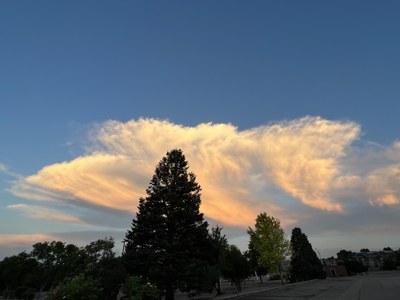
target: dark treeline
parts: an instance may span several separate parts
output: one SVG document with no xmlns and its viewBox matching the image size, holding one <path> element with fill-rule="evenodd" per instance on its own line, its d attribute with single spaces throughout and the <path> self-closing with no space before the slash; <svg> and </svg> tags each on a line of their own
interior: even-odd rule
<svg viewBox="0 0 400 300">
<path fill-rule="evenodd" d="M 336 258 L 331 257 L 331 258 L 324 259 L 326 265 L 332 264 L 332 261 L 338 265 L 344 266 L 346 270 L 348 275 L 356 275 L 360 273 L 364 273 L 371 270 L 376 271 L 380 270 L 385 271 L 397 270 L 400 266 L 400 250 L 396 250 L 396 251 L 389 247 L 385 247 L 380 251 L 371 251 L 367 248 L 362 248 L 359 252 L 355 252 L 348 250 L 343 249 L 338 252 Z"/>
<path fill-rule="evenodd" d="M 177 290 L 192 295 L 203 292 L 221 294 L 220 277 L 227 279 L 240 291 L 243 280 L 255 274 L 261 281 L 265 274 L 275 274 L 283 281 L 298 281 L 325 277 L 322 266 L 306 236 L 299 228 L 293 229 L 291 240 L 286 240 L 284 232 L 278 219 L 264 213 L 258 214 L 254 228 L 248 228 L 250 239 L 248 251 L 243 253 L 234 245 L 230 245 L 220 227 L 210 228 L 199 209 L 201 202 L 201 187 L 196 181 L 195 175 L 188 170 L 188 163 L 181 150 L 171 150 L 159 163 L 146 191 L 147 196 L 140 199 L 137 214 L 126 234 L 124 252 L 120 257 L 115 257 L 113 238 L 107 238 L 92 242 L 83 247 L 58 241 L 33 244 L 33 250 L 29 253 L 24 252 L 7 258 L 0 262 L 0 290 L 4 298 L 33 299 L 35 293 L 43 292 L 48 300 L 65 299 L 116 299 L 122 295 L 126 299 L 161 299 L 172 300 Z"/>
<path fill-rule="evenodd" d="M 0 287 L 4 297 L 27 299 L 32 299 L 37 292 L 52 291 L 46 299 L 61 299 L 66 294 L 72 294 L 65 291 L 69 289 L 79 296 L 67 299 L 115 299 L 120 285 L 126 277 L 126 273 L 121 258 L 115 256 L 113 239 L 107 238 L 92 242 L 84 247 L 78 247 L 72 244 L 66 244 L 60 241 L 46 242 L 33 245 L 33 250 L 29 253 L 23 252 L 17 255 L 5 258 L 0 264 Z"/>
</svg>

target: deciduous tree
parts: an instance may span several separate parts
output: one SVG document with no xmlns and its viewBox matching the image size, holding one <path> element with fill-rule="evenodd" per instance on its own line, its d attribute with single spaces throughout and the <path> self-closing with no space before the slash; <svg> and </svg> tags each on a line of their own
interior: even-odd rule
<svg viewBox="0 0 400 300">
<path fill-rule="evenodd" d="M 50 242 L 43 242 L 34 244 L 30 256 L 38 261 L 40 272 L 41 290 L 47 290 L 57 285 L 66 277 L 73 277 L 83 271 L 85 266 L 84 261 L 84 252 L 76 246 L 72 244 L 65 245 L 65 243 L 60 241 L 54 241 Z"/>
<path fill-rule="evenodd" d="M 97 300 L 101 292 L 101 288 L 98 282 L 86 277 L 83 273 L 76 276 L 59 284 L 55 289 L 50 292 L 46 299 L 49 300 L 69 299 L 78 300 Z"/>
<path fill-rule="evenodd" d="M 4 260 L 0 262 L 0 292 L 3 292 L 5 297 L 11 296 L 13 299 L 14 293 L 18 288 L 24 288 L 28 287 L 36 289 L 40 284 L 38 280 L 39 274 L 40 274 L 39 269 L 38 262 L 25 252 L 21 252 L 20 254 L 5 258 Z"/>
<path fill-rule="evenodd" d="M 279 220 L 271 216 L 268 216 L 265 212 L 258 215 L 256 219 L 255 229 L 249 227 L 248 232 L 250 236 L 250 242 L 253 246 L 254 250 L 258 253 L 258 263 L 259 265 L 279 274 L 283 285 L 283 281 L 281 265 L 290 252 L 289 241 L 286 239 L 284 231 L 281 226 Z"/>
<path fill-rule="evenodd" d="M 114 243 L 112 237 L 95 241 L 82 248 L 59 241 L 36 243 L 30 254 L 23 252 L 18 255 L 7 258 L 0 262 L 0 293 L 7 297 L 29 299 L 33 298 L 35 291 L 50 290 L 51 294 L 48 299 L 89 299 L 107 300 L 115 298 L 127 275 L 121 258 L 116 257 L 113 251 Z"/>
<path fill-rule="evenodd" d="M 245 256 L 246 256 L 251 268 L 252 272 L 255 273 L 255 274 L 261 284 L 263 281 L 263 276 L 264 276 L 268 273 L 268 269 L 264 266 L 259 265 L 258 262 L 259 255 L 257 251 L 255 251 L 254 247 L 251 241 L 250 240 L 248 247 L 248 251 L 246 251 Z"/>
<path fill-rule="evenodd" d="M 231 281 L 236 287 L 239 292 L 241 291 L 241 285 L 242 281 L 250 275 L 251 268 L 249 263 L 246 258 L 237 247 L 233 245 L 229 245 L 225 250 L 221 270 L 222 275 L 226 278 L 231 280 Z"/>
<path fill-rule="evenodd" d="M 339 265 L 344 265 L 349 275 L 355 275 L 359 273 L 367 272 L 368 271 L 368 267 L 364 266 L 363 263 L 357 260 L 356 259 L 353 252 L 342 249 L 337 254 L 337 260 Z"/>
<path fill-rule="evenodd" d="M 222 228 L 218 226 L 217 227 L 211 229 L 211 239 L 214 247 L 213 251 L 213 255 L 215 260 L 215 289 L 217 293 L 217 295 L 221 295 L 222 293 L 220 281 L 220 278 L 222 274 L 222 269 L 224 265 L 224 260 L 226 253 L 227 250 L 229 246 L 228 243 L 226 236 L 222 234 Z"/>
</svg>

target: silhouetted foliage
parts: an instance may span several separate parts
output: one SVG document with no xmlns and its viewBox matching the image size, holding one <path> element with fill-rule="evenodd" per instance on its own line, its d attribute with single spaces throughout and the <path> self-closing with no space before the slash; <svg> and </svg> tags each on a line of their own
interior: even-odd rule
<svg viewBox="0 0 400 300">
<path fill-rule="evenodd" d="M 290 279 L 292 282 L 308 280 L 313 279 L 321 279 L 325 278 L 325 273 L 323 269 L 323 265 L 313 249 L 307 237 L 301 230 L 302 229 L 296 227 L 292 230 L 292 234 L 290 242 L 292 249 L 291 263 L 290 274 Z"/>
<path fill-rule="evenodd" d="M 140 278 L 133 276 L 129 276 L 123 286 L 123 290 L 128 300 L 148 300 L 157 299 L 158 294 L 157 291 L 156 287 L 155 287 L 150 284 L 141 282 Z"/>
<path fill-rule="evenodd" d="M 113 238 L 109 237 L 110 238 L 101 239 L 92 242 L 85 246 L 84 249 L 85 254 L 88 256 L 89 261 L 96 263 L 101 261 L 113 259 L 115 256 L 113 249 L 115 245 Z"/>
<path fill-rule="evenodd" d="M 214 280 L 208 276 L 213 258 L 213 245 L 208 233 L 208 224 L 204 221 L 203 216 L 199 211 L 201 201 L 200 196 L 201 187 L 196 181 L 195 174 L 188 172 L 188 164 L 181 150 L 176 149 L 167 153 L 157 166 L 154 175 L 146 192 L 148 197 L 140 199 L 137 216 L 132 222 L 131 228 L 126 235 L 126 245 L 124 257 L 130 274 L 140 276 L 143 280 L 151 282 L 164 292 L 166 300 L 174 299 L 174 294 L 177 289 L 184 291 L 209 289 Z"/>
<path fill-rule="evenodd" d="M 368 267 L 364 266 L 363 263 L 355 259 L 354 254 L 352 251 L 348 251 L 343 249 L 337 253 L 337 261 L 339 265 L 344 265 L 349 275 L 355 275 L 359 273 L 367 272 L 368 271 Z"/>
<path fill-rule="evenodd" d="M 250 275 L 251 271 L 250 265 L 246 258 L 237 247 L 233 245 L 229 245 L 224 252 L 223 262 L 221 268 L 221 272 L 224 277 L 231 280 L 231 281 L 236 287 L 239 292 L 241 291 L 241 282 Z"/>
<path fill-rule="evenodd" d="M 126 279 L 127 273 L 121 258 L 116 257 L 113 249 L 115 246 L 114 240 L 111 238 L 100 239 L 90 243 L 83 248 L 86 256 L 85 262 L 86 268 L 84 272 L 85 278 L 95 284 L 101 286 L 101 289 L 98 294 L 98 299 L 105 299 L 103 300 L 111 299 L 116 297 L 120 288 Z"/>
<path fill-rule="evenodd" d="M 37 243 L 33 245 L 33 249 L 30 254 L 32 258 L 36 259 L 39 265 L 39 271 L 40 275 L 39 277 L 41 284 L 40 290 L 47 290 L 58 285 L 65 277 L 73 277 L 83 271 L 84 267 L 85 254 L 83 250 L 72 244 L 65 245 L 65 243 L 60 241 Z"/>
<path fill-rule="evenodd" d="M 263 276 L 265 276 L 268 272 L 268 268 L 265 267 L 258 264 L 258 259 L 260 255 L 254 250 L 254 246 L 250 240 L 248 247 L 248 251 L 245 252 L 245 256 L 250 264 L 251 272 L 255 274 L 261 284 L 263 281 Z"/>
<path fill-rule="evenodd" d="M 36 289 L 40 286 L 40 282 L 38 281 L 39 273 L 38 262 L 25 252 L 21 253 L 10 257 L 6 257 L 4 260 L 0 262 L 0 287 L 3 292 L 8 296 L 12 298 L 17 295 L 15 293 L 20 296 L 29 288 L 37 290 Z"/>
<path fill-rule="evenodd" d="M 395 252 L 394 257 L 395 255 L 396 265 L 399 266 L 400 266 L 400 249 L 396 251 Z"/>
<path fill-rule="evenodd" d="M 381 268 L 383 270 L 396 270 L 397 266 L 397 262 L 395 257 L 396 256 L 392 255 L 388 257 L 384 257 Z"/>
<path fill-rule="evenodd" d="M 116 258 L 113 251 L 114 241 L 108 238 L 93 242 L 82 248 L 59 241 L 36 243 L 29 254 L 23 252 L 18 255 L 9 257 L 0 262 L 0 289 L 5 297 L 25 299 L 32 299 L 37 291 L 51 291 L 50 299 L 86 299 L 106 300 L 115 298 L 127 275 L 120 258 Z"/>
<path fill-rule="evenodd" d="M 367 272 L 368 270 L 368 268 L 367 267 L 363 265 L 363 263 L 357 260 L 347 260 L 349 261 L 345 261 L 344 264 L 346 268 L 349 275 L 355 275 L 359 273 Z"/>
<path fill-rule="evenodd" d="M 218 275 L 218 277 L 222 276 L 227 279 L 231 280 L 231 281 L 236 287 L 240 292 L 241 288 L 241 282 L 250 275 L 251 271 L 251 267 L 246 255 L 242 254 L 240 250 L 235 246 L 229 245 L 225 235 L 221 233 L 222 228 L 218 227 L 212 229 L 211 236 L 214 246 L 217 250 L 216 256 Z M 218 279 L 216 290 L 218 296 L 222 293 L 220 285 L 220 281 Z"/>
<path fill-rule="evenodd" d="M 213 246 L 213 254 L 215 262 L 215 269 L 214 273 L 215 278 L 214 287 L 217 293 L 217 295 L 221 295 L 222 293 L 220 281 L 220 278 L 222 274 L 222 269 L 223 267 L 225 254 L 229 245 L 228 244 L 226 236 L 222 234 L 222 228 L 218 226 L 216 228 L 212 228 L 211 235 L 210 235 Z"/>
<path fill-rule="evenodd" d="M 65 282 L 60 284 L 48 295 L 47 300 L 71 299 L 72 300 L 98 300 L 101 292 L 100 284 L 96 281 L 86 277 L 84 274 L 80 274 L 70 279 L 66 279 Z"/>
<path fill-rule="evenodd" d="M 125 281 L 127 277 L 127 273 L 125 267 L 121 258 L 120 257 L 102 258 L 96 265 L 94 274 L 93 278 L 98 281 L 102 288 L 99 299 L 109 300 L 107 299 L 115 299 L 121 287 Z"/>
<path fill-rule="evenodd" d="M 337 258 L 339 263 L 342 262 L 342 263 L 347 260 L 352 260 L 354 256 L 353 252 L 351 251 L 346 250 L 342 249 L 337 254 Z"/>
</svg>

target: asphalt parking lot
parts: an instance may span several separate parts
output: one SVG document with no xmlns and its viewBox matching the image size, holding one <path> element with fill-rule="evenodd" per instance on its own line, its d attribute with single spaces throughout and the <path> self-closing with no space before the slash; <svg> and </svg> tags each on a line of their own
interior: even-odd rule
<svg viewBox="0 0 400 300">
<path fill-rule="evenodd" d="M 243 293 L 234 295 L 226 295 L 220 299 L 252 300 L 250 299 L 287 300 L 329 300 L 333 299 L 344 300 L 400 300 L 400 272 L 396 271 L 394 272 L 377 272 L 362 276 L 334 278 L 323 280 L 315 280 L 308 282 L 304 282 L 297 284 L 289 284 L 282 286 L 273 286 L 262 291 L 251 290 L 243 291 Z"/>
</svg>

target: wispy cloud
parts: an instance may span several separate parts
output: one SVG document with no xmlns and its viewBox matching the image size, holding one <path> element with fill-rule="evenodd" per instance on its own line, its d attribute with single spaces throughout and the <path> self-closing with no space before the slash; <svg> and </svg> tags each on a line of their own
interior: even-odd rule
<svg viewBox="0 0 400 300">
<path fill-rule="evenodd" d="M 15 248 L 16 247 L 29 247 L 38 242 L 57 240 L 57 239 L 54 235 L 48 234 L 0 234 L 0 246 L 5 247 Z"/>
<path fill-rule="evenodd" d="M 23 177 L 23 176 L 13 172 L 9 170 L 8 166 L 0 162 L 0 173 L 2 173 L 8 176 L 20 179 L 24 178 Z"/>
<path fill-rule="evenodd" d="M 84 224 L 84 222 L 78 217 L 63 213 L 55 209 L 50 208 L 41 206 L 22 204 L 15 204 L 13 205 L 8 205 L 7 208 L 16 210 L 22 212 L 26 216 L 35 219 L 57 222 L 73 224 Z"/>
<path fill-rule="evenodd" d="M 145 190 L 159 160 L 172 148 L 182 148 L 202 188 L 202 210 L 207 216 L 224 224 L 236 226 L 250 226 L 260 211 L 266 211 L 280 218 L 284 224 L 296 223 L 301 213 L 295 212 L 286 204 L 297 200 L 297 205 L 333 213 L 345 213 L 350 201 L 364 201 L 365 205 L 396 205 L 400 194 L 400 189 L 396 184 L 398 173 L 396 164 L 400 164 L 400 146 L 396 143 L 389 147 L 371 150 L 353 146 L 354 141 L 359 140 L 361 128 L 356 122 L 332 121 L 316 117 L 306 117 L 299 119 L 270 124 L 242 131 L 230 124 L 203 124 L 193 127 L 182 126 L 166 121 L 151 119 L 132 120 L 125 123 L 110 121 L 97 125 L 90 133 L 90 142 L 84 154 L 71 161 L 47 166 L 35 174 L 22 179 L 15 183 L 11 190 L 17 196 L 39 201 L 62 202 L 72 205 L 116 209 L 135 212 L 140 196 L 145 196 Z M 25 211 L 29 208 L 18 208 Z"/>
</svg>

